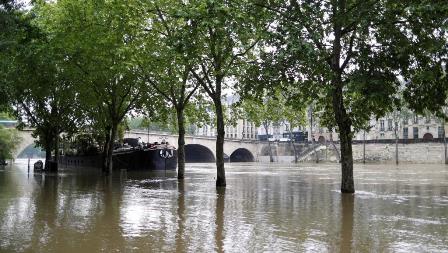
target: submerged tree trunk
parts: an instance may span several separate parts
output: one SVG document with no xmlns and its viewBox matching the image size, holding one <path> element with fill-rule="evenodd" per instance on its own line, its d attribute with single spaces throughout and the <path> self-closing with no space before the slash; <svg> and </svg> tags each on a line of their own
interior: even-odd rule
<svg viewBox="0 0 448 253">
<path fill-rule="evenodd" d="M 342 48 L 341 41 L 343 36 L 342 21 L 341 19 L 334 19 L 333 24 L 334 38 L 332 48 L 332 54 L 330 62 L 330 67 L 332 71 L 331 86 L 332 102 L 335 119 L 339 129 L 340 133 L 341 159 L 341 168 L 342 172 L 341 183 L 341 193 L 354 193 L 353 165 L 352 142 L 352 129 L 351 131 L 352 124 L 351 120 L 344 105 L 343 96 L 343 88 L 344 84 L 342 78 L 344 70 L 344 64 L 341 66 L 340 62 L 342 54 Z M 344 11 L 346 7 L 346 1 L 338 1 L 337 6 L 333 6 L 333 14 L 337 16 L 339 11 Z M 348 60 L 349 58 L 344 59 Z"/>
<path fill-rule="evenodd" d="M 216 156 L 217 174 L 216 187 L 225 187 L 226 183 L 224 163 L 224 139 L 225 135 L 224 118 L 222 105 L 220 93 L 218 93 L 214 100 L 216 110 L 217 122 L 217 129 L 216 152 Z"/>
<path fill-rule="evenodd" d="M 262 124 L 264 125 L 265 130 L 267 138 L 268 144 L 269 154 L 271 164 L 273 162 L 274 162 L 273 156 L 272 152 L 271 143 L 269 139 L 269 127 L 267 123 Z"/>
<path fill-rule="evenodd" d="M 398 147 L 398 137 L 397 130 L 395 130 L 395 153 L 396 165 L 400 164 L 399 163 Z"/>
<path fill-rule="evenodd" d="M 447 145 L 446 135 L 445 128 L 445 122 L 446 122 L 444 118 L 442 125 L 443 123 L 442 128 L 442 129 L 444 144 L 444 156 L 445 164 L 448 164 L 448 160 Z"/>
<path fill-rule="evenodd" d="M 107 163 L 108 151 L 109 144 L 111 140 L 111 129 L 109 126 L 105 128 L 105 142 L 103 147 L 102 158 L 102 168 L 103 172 L 108 172 L 108 167 Z"/>
<path fill-rule="evenodd" d="M 297 163 L 298 163 L 298 158 L 297 151 L 295 145 L 294 138 L 293 140 L 293 135 L 291 130 L 291 126 L 289 129 L 290 139 L 290 143 L 292 144 L 294 153 L 294 162 Z"/>
<path fill-rule="evenodd" d="M 365 165 L 366 161 L 366 133 L 364 129 L 363 134 L 363 162 Z"/>
<path fill-rule="evenodd" d="M 185 127 L 184 116 L 183 107 L 179 106 L 176 110 L 177 115 L 178 131 L 178 148 L 177 153 L 178 151 L 178 179 L 184 179 L 185 169 Z"/>
<path fill-rule="evenodd" d="M 313 151 L 314 151 L 316 162 L 317 163 L 319 162 L 319 158 L 318 154 L 316 150 L 314 139 L 313 132 L 313 110 L 311 106 L 310 111 L 310 134 L 312 146 Z"/>
<path fill-rule="evenodd" d="M 52 160 L 52 154 L 53 146 L 52 148 L 53 141 L 52 134 L 50 133 L 45 133 L 44 139 L 45 157 L 45 162 L 44 169 L 48 171 L 50 168 L 50 164 Z"/>
<path fill-rule="evenodd" d="M 53 169 L 57 171 L 58 170 L 59 154 L 59 136 L 57 133 L 54 138 L 54 153 L 55 151 L 54 160 L 55 164 Z"/>
<path fill-rule="evenodd" d="M 110 135 L 110 139 L 108 144 L 107 151 L 106 163 L 105 172 L 108 173 L 112 173 L 113 167 L 113 151 L 114 141 L 116 137 L 117 133 L 118 123 L 113 123 L 111 129 Z"/>
<path fill-rule="evenodd" d="M 51 161 L 52 161 L 52 151 L 51 144 L 48 144 L 47 142 L 45 149 L 45 170 L 49 170 Z"/>
<path fill-rule="evenodd" d="M 339 75 L 339 78 L 333 80 L 333 102 L 333 109 L 335 114 L 335 118 L 340 132 L 341 160 L 342 177 L 341 178 L 341 193 L 354 193 L 355 191 L 354 187 L 353 172 L 352 142 L 351 121 L 349 117 L 343 104 L 342 82 Z"/>
</svg>

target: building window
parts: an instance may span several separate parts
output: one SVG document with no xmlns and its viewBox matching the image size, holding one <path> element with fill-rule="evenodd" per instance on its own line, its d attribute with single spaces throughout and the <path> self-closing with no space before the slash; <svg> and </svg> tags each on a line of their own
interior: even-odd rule
<svg viewBox="0 0 448 253">
<path fill-rule="evenodd" d="M 426 116 L 425 120 L 425 124 L 426 122 L 427 124 L 431 122 L 431 120 L 430 116 Z"/>
<path fill-rule="evenodd" d="M 408 118 L 406 115 L 403 120 L 403 125 L 408 125 Z"/>
<path fill-rule="evenodd" d="M 415 115 L 413 121 L 414 124 L 418 124 L 419 121 L 418 116 L 419 115 Z"/>
<path fill-rule="evenodd" d="M 413 127 L 413 137 L 414 139 L 418 139 L 419 138 L 418 131 L 418 127 Z"/>
<path fill-rule="evenodd" d="M 444 127 L 439 126 L 438 129 L 438 138 L 444 138 Z"/>
<path fill-rule="evenodd" d="M 380 133 L 380 138 L 383 139 L 384 139 L 384 135 L 385 137 L 384 133 Z"/>
<path fill-rule="evenodd" d="M 393 123 L 392 119 L 388 119 L 388 131 L 392 131 L 393 127 Z"/>
<path fill-rule="evenodd" d="M 385 131 L 385 124 L 384 120 L 380 120 L 380 131 Z"/>
<path fill-rule="evenodd" d="M 404 127 L 403 130 L 403 139 L 408 139 L 408 127 Z"/>
</svg>

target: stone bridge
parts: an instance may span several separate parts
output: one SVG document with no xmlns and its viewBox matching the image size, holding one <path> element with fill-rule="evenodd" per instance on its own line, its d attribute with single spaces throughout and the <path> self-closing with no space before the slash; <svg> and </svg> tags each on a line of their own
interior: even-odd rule
<svg viewBox="0 0 448 253">
<path fill-rule="evenodd" d="M 267 161 L 269 154 L 269 144 L 266 142 L 261 142 L 257 140 L 231 139 L 225 138 L 224 149 L 225 156 L 231 162 L 242 162 Z M 207 136 L 190 136 L 186 135 L 185 142 L 186 162 L 214 162 L 216 155 L 216 138 Z M 125 132 L 125 138 L 140 138 L 144 142 L 159 142 L 166 141 L 177 148 L 177 141 L 178 135 L 168 134 L 157 132 L 134 131 Z M 25 157 L 24 150 L 34 145 L 34 139 L 31 135 L 33 129 L 26 129 L 19 132 L 21 139 L 20 144 L 16 150 L 14 157 Z M 281 156 L 293 156 L 293 146 L 289 143 L 271 143 L 271 151 L 276 161 Z M 301 145 L 296 145 L 299 152 L 303 151 Z"/>
<path fill-rule="evenodd" d="M 224 148 L 225 157 L 229 158 L 231 162 L 246 162 L 257 161 L 259 157 L 268 145 L 255 140 L 225 139 Z M 185 142 L 186 162 L 214 162 L 216 155 L 216 137 L 200 136 L 186 136 L 185 138 Z M 157 142 L 166 141 L 177 148 L 178 136 L 179 135 L 155 133 L 140 131 L 131 131 L 125 133 L 125 138 L 138 138 L 140 137 L 143 142 Z"/>
<path fill-rule="evenodd" d="M 22 129 L 24 130 L 20 130 L 19 133 L 20 142 L 16 149 L 14 153 L 14 158 L 16 159 L 26 148 L 30 146 L 34 146 L 34 144 L 35 138 L 31 135 L 33 131 L 33 129 Z"/>
</svg>

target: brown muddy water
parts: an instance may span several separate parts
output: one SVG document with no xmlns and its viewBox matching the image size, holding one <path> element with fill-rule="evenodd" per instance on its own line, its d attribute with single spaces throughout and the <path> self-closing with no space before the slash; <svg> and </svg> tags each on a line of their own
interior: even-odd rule
<svg viewBox="0 0 448 253">
<path fill-rule="evenodd" d="M 302 164 L 296 165 L 251 163 L 239 164 L 226 164 L 227 186 L 226 190 L 216 190 L 214 178 L 216 172 L 213 164 L 187 164 L 185 183 L 179 183 L 173 175 L 163 173 L 156 175 L 118 172 L 109 177 L 90 172 L 65 170 L 56 175 L 27 174 L 26 161 L 19 161 L 15 165 L 0 169 L 0 252 L 242 252 L 448 252 L 448 166 L 442 165 L 355 165 L 356 195 L 343 195 L 339 193 L 340 181 L 339 164 Z"/>
</svg>

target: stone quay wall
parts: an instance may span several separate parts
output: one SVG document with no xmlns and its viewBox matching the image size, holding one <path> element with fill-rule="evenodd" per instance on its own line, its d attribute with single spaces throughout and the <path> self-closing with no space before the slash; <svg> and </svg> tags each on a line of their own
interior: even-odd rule
<svg viewBox="0 0 448 253">
<path fill-rule="evenodd" d="M 444 143 L 416 143 L 414 144 L 398 144 L 398 158 L 399 162 L 420 163 L 444 163 Z M 366 161 L 373 162 L 395 162 L 396 144 L 366 144 Z M 363 158 L 363 144 L 353 144 L 353 157 L 356 162 L 362 162 Z"/>
<path fill-rule="evenodd" d="M 398 144 L 398 158 L 400 163 L 444 163 L 444 144 L 439 142 L 429 142 L 427 143 Z M 391 163 L 395 162 L 395 143 L 366 143 L 365 150 L 366 162 L 370 163 L 381 162 Z M 317 151 L 319 161 L 326 162 L 338 162 L 338 156 L 334 148 L 330 145 L 322 145 Z M 274 152 L 274 161 L 287 163 L 294 162 L 294 157 L 289 150 L 288 152 Z M 352 145 L 353 149 L 353 157 L 355 162 L 363 162 L 363 143 L 357 143 Z M 316 162 L 316 154 L 311 152 L 304 157 L 298 159 L 302 162 Z M 257 160 L 261 162 L 269 162 L 269 156 L 263 155 L 257 157 Z M 335 145 L 340 151 L 338 144 Z"/>
</svg>

